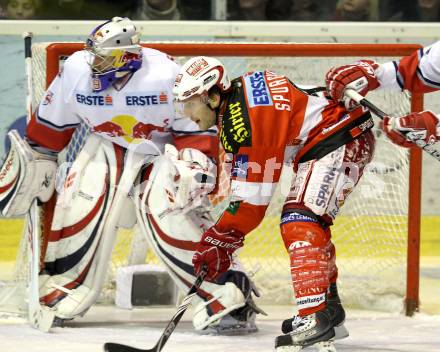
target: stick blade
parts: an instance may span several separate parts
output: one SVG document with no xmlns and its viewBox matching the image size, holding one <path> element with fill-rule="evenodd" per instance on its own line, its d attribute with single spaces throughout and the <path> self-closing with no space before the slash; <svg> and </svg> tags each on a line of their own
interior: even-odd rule
<svg viewBox="0 0 440 352">
<path fill-rule="evenodd" d="M 49 332 L 52 326 L 55 319 L 55 313 L 49 310 L 42 308 L 43 307 L 33 308 L 29 307 L 29 319 L 30 325 L 34 328 L 38 329 L 43 332 Z"/>
<path fill-rule="evenodd" d="M 104 351 L 107 352 L 154 352 L 157 350 L 153 349 L 140 349 L 125 345 L 116 343 L 108 342 L 104 344 Z"/>
</svg>

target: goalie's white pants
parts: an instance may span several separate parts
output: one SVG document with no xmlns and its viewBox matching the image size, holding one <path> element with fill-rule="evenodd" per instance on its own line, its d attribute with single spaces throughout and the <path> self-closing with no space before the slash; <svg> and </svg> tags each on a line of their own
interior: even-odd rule
<svg viewBox="0 0 440 352">
<path fill-rule="evenodd" d="M 192 264 L 192 258 L 195 246 L 206 227 L 211 225 L 210 221 L 199 218 L 195 211 L 175 213 L 168 213 L 167 189 L 174 187 L 168 173 L 166 160 L 162 157 L 157 158 L 152 166 L 146 167 L 152 160 L 142 155 L 124 149 L 92 134 L 70 169 L 58 198 L 48 239 L 48 243 L 44 263 L 44 270 L 40 276 L 40 301 L 53 308 L 59 318 L 70 319 L 87 311 L 98 298 L 108 269 L 118 226 L 129 227 L 134 225 L 136 218 L 151 247 L 155 252 L 179 287 L 186 292 L 195 280 Z M 250 291 L 250 283 L 243 272 L 231 270 L 220 284 L 205 282 L 198 293 L 199 297 L 210 304 L 199 310 L 194 320 L 196 328 L 202 328 L 234 309 L 244 306 Z M 134 186 L 133 199 L 127 196 Z M 162 213 L 169 214 L 161 217 Z"/>
</svg>

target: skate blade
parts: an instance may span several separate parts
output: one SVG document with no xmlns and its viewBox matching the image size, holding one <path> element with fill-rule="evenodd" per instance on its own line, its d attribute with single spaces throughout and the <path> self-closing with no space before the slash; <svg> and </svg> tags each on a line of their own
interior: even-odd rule
<svg viewBox="0 0 440 352">
<path fill-rule="evenodd" d="M 318 352 L 337 352 L 336 347 L 335 349 L 334 341 L 330 340 L 329 341 L 319 342 L 309 347 L 314 349 Z M 281 346 L 276 348 L 276 352 L 298 352 L 302 351 L 307 347 L 297 346 Z"/>
<path fill-rule="evenodd" d="M 275 351 L 278 352 L 299 352 L 304 349 L 303 348 L 302 346 L 278 346 Z"/>
<path fill-rule="evenodd" d="M 258 332 L 258 328 L 255 326 L 238 326 L 234 327 L 225 328 L 219 327 L 210 327 L 207 329 L 209 333 L 218 335 L 223 336 L 243 336 L 253 334 L 257 332 Z"/>
<path fill-rule="evenodd" d="M 335 333 L 335 335 L 334 339 L 337 340 L 347 338 L 349 335 L 349 333 L 347 329 L 342 323 L 341 325 L 337 326 L 334 327 Z"/>
<path fill-rule="evenodd" d="M 335 349 L 334 341 L 330 340 L 329 341 L 319 342 L 312 346 L 318 351 L 316 352 L 337 352 L 336 347 Z"/>
</svg>

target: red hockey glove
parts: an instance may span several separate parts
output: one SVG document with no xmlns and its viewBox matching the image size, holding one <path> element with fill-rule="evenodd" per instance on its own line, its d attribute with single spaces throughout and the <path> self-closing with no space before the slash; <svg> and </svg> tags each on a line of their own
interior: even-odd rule
<svg viewBox="0 0 440 352">
<path fill-rule="evenodd" d="M 214 227 L 210 227 L 203 235 L 197 247 L 192 260 L 194 267 L 195 275 L 199 274 L 204 263 L 208 266 L 208 272 L 206 276 L 206 280 L 213 280 L 229 269 L 232 259 L 232 253 L 239 248 L 243 246 L 244 235 L 238 231 L 220 232 Z"/>
<path fill-rule="evenodd" d="M 358 104 L 349 98 L 344 96 L 345 89 L 353 89 L 363 96 L 364 96 L 370 91 L 376 89 L 380 85 L 375 73 L 375 71 L 379 66 L 377 63 L 371 60 L 361 60 L 353 64 L 336 67 L 333 67 L 326 75 L 326 85 L 328 93 L 334 101 L 342 101 L 347 109 L 351 110 Z"/>
<path fill-rule="evenodd" d="M 394 143 L 400 146 L 408 148 L 415 145 L 403 136 L 408 133 L 412 133 L 427 143 L 432 144 L 440 137 L 437 134 L 437 125 L 439 122 L 439 118 L 429 110 L 416 113 L 412 113 L 408 115 L 400 117 L 385 117 L 382 124 L 382 128 L 386 134 L 391 140 Z"/>
</svg>

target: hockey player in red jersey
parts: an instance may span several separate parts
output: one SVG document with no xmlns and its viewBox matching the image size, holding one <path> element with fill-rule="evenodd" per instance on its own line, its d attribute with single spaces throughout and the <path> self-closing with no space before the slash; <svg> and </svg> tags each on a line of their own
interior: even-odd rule
<svg viewBox="0 0 440 352">
<path fill-rule="evenodd" d="M 421 49 L 408 56 L 396 61 L 380 64 L 370 60 L 361 60 L 355 63 L 332 68 L 326 75 L 326 83 L 328 92 L 334 100 L 343 102 L 348 109 L 356 105 L 350 98 L 344 96 L 345 89 L 353 89 L 364 96 L 371 90 L 380 89 L 408 90 L 415 93 L 429 93 L 440 89 L 440 41 Z M 426 142 L 431 144 L 440 139 L 440 119 L 433 111 L 421 111 L 398 117 L 386 117 L 383 122 L 383 128 L 388 137 L 396 144 L 405 147 L 410 147 L 414 144 L 404 138 L 404 134 L 415 131 Z"/>
<path fill-rule="evenodd" d="M 213 222 L 199 215 L 207 213 L 194 200 L 213 189 L 214 183 L 196 181 L 199 175 L 215 181 L 215 164 L 203 151 L 215 156 L 218 139 L 216 130 L 200 131 L 193 121 L 175 115 L 172 90 L 179 65 L 165 53 L 140 46 L 140 34 L 133 22 L 126 18 L 115 17 L 94 29 L 87 40 L 85 48 L 72 54 L 65 62 L 62 70 L 50 85 L 41 104 L 36 109 L 27 127 L 27 139 L 23 140 L 16 134 L 12 134 L 12 148 L 0 172 L 0 211 L 3 216 L 25 215 L 35 198 L 44 203 L 43 260 L 34 300 L 41 303 L 43 313 L 49 311 L 60 320 L 68 320 L 84 314 L 98 298 L 109 266 L 117 229 L 121 227 L 131 228 L 137 221 L 140 231 L 179 287 L 185 292 L 195 280 L 191 258 L 205 228 L 209 228 Z M 254 288 L 246 274 L 236 266 L 222 280 L 215 283 L 204 283 L 198 293 L 199 304 L 195 310 L 193 324 L 198 331 L 212 326 L 217 331 L 229 333 L 251 332 L 256 330 L 251 294 Z M 53 193 L 57 166 L 56 157 L 69 143 L 75 130 L 80 124 L 88 126 L 90 133 L 82 137 L 83 146 L 69 162 L 67 175 L 58 173 L 58 186 L 53 202 L 46 203 Z M 35 236 L 29 224 L 26 239 Z M 42 223 L 41 217 L 37 217 L 34 222 Z"/>
<path fill-rule="evenodd" d="M 205 262 L 209 266 L 208 279 L 213 280 L 229 268 L 232 254 L 244 244 L 245 236 L 261 222 L 280 176 L 282 164 L 295 169 L 296 177 L 286 198 L 281 217 L 281 235 L 290 258 L 292 279 L 299 315 L 294 317 L 288 317 L 282 324 L 283 335 L 276 338 L 277 351 L 298 351 L 304 347 L 316 344 L 328 351 L 333 351 L 332 342 L 335 336 L 344 337 L 347 333 L 343 326 L 345 314 L 338 296 L 336 283 L 338 272 L 335 262 L 335 248 L 331 240 L 331 226 L 342 205 L 361 177 L 365 167 L 372 159 L 375 143 L 372 131 L 373 123 L 370 113 L 359 107 L 349 111 L 326 96 L 324 88 L 303 88 L 291 82 L 284 76 L 268 71 L 247 73 L 230 82 L 225 67 L 217 59 L 209 57 L 194 57 L 182 66 L 173 91 L 177 102 L 183 104 L 183 113 L 204 128 L 219 124 L 221 143 L 226 153 L 232 153 L 231 192 L 230 206 L 223 212 L 216 224 L 205 232 L 192 259 L 197 273 Z"/>
</svg>

